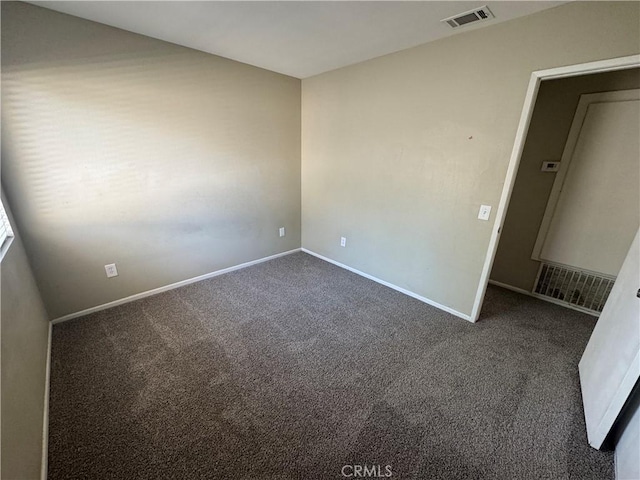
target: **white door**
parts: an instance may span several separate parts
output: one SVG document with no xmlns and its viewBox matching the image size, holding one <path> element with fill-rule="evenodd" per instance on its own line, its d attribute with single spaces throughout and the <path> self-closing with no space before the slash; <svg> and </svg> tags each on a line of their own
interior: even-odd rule
<svg viewBox="0 0 640 480">
<path fill-rule="evenodd" d="M 627 90 L 615 92 L 582 95 L 576 112 L 544 218 L 533 255 L 534 259 L 552 262 L 613 276 L 617 275 L 640 222 L 640 116 L 640 90 Z"/>
<path fill-rule="evenodd" d="M 600 448 L 640 375 L 640 300 L 637 296 L 640 288 L 640 229 L 638 229 L 632 244 L 620 270 L 613 288 L 596 325 L 581 359 L 579 365 L 580 378 L 588 439 L 591 446 Z"/>
</svg>

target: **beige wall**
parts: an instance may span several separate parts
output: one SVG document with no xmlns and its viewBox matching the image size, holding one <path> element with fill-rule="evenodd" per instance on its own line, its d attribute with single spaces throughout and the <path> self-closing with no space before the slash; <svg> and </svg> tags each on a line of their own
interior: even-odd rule
<svg viewBox="0 0 640 480">
<path fill-rule="evenodd" d="M 2 2 L 2 123 L 3 179 L 48 311 L 53 318 L 252 260 L 300 247 L 300 138 L 301 84 L 300 80 L 26 4 Z M 103 265 L 116 262 L 120 276 L 107 280 Z M 286 237 L 278 238 L 280 226 L 286 227 Z"/>
<path fill-rule="evenodd" d="M 28 480 L 40 478 L 42 447 L 44 400 L 49 327 L 48 319 L 21 241 L 18 234 L 0 265 L 0 338 L 1 446 L 0 478 Z M 2 201 L 8 209 L 6 198 Z"/>
<path fill-rule="evenodd" d="M 557 161 L 561 158 L 566 140 L 581 94 L 640 88 L 640 69 L 629 70 L 590 75 L 557 80 L 545 81 L 541 85 L 504 225 L 490 279 L 532 292 L 540 262 L 531 260 L 532 253 L 556 174 L 541 172 L 540 168 L 543 161 Z"/>
<path fill-rule="evenodd" d="M 531 71 L 639 53 L 639 4 L 632 2 L 576 2 L 516 20 L 459 35 L 307 79 L 303 80 L 303 152 L 302 156 L 303 226 L 303 247 L 407 289 L 464 314 L 470 315 L 486 254 L 492 227 Z M 490 222 L 476 220 L 481 204 L 493 205 Z M 339 246 L 340 235 L 349 238 L 346 249 Z"/>
</svg>

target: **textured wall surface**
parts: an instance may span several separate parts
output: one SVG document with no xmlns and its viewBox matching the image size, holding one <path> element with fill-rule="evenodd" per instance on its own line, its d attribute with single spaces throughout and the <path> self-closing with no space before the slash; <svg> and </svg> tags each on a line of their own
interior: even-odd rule
<svg viewBox="0 0 640 480">
<path fill-rule="evenodd" d="M 1 419 L 1 459 L 0 478 L 30 480 L 40 478 L 42 447 L 44 401 L 49 325 L 48 318 L 17 230 L 17 236 L 2 262 L 0 269 L 0 311 Z M 3 197 L 4 206 L 9 207 Z"/>
<path fill-rule="evenodd" d="M 627 70 L 555 80 L 545 81 L 541 85 L 510 202 L 491 274 L 491 279 L 509 285 L 529 291 L 533 289 L 540 262 L 532 260 L 531 256 L 555 178 L 556 173 L 540 172 L 542 161 L 557 161 L 561 158 L 569 131 L 581 94 L 640 88 L 640 71 L 636 69 Z"/>
<path fill-rule="evenodd" d="M 3 178 L 48 311 L 56 317 L 234 265 L 300 247 L 300 135 L 301 89 L 300 80 L 26 4 L 6 2 L 2 3 L 2 136 Z M 107 280 L 104 265 L 116 262 L 120 276 Z M 283 239 L 277 235 L 281 225 L 288 231 Z"/>
<path fill-rule="evenodd" d="M 303 80 L 303 155 L 302 178 L 303 204 L 303 247 L 407 289 L 465 314 L 471 313 L 510 156 L 531 71 L 635 54 L 639 53 L 639 4 L 628 2 L 576 2 L 519 19 L 452 37 Z M 476 220 L 481 203 L 494 206 L 490 222 Z M 347 236 L 347 248 L 340 247 L 340 236 Z"/>
</svg>

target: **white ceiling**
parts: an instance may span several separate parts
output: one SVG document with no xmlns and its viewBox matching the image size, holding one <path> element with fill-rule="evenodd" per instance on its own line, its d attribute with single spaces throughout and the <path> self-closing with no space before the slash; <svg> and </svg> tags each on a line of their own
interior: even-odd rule
<svg viewBox="0 0 640 480">
<path fill-rule="evenodd" d="M 449 36 L 551 8 L 566 2 L 562 1 L 479 1 L 474 2 L 464 1 L 261 1 L 252 2 L 232 1 L 36 1 L 28 2 L 44 7 L 196 49 L 299 78 L 304 78 Z M 486 4 L 492 10 L 496 19 L 453 29 L 439 20 Z"/>
</svg>

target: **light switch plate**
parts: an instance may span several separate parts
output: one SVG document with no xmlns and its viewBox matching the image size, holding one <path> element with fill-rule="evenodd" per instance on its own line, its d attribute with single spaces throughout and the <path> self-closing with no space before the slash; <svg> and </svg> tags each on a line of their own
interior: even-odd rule
<svg viewBox="0 0 640 480">
<path fill-rule="evenodd" d="M 478 219 L 486 221 L 488 221 L 490 217 L 491 208 L 493 207 L 486 205 L 481 205 L 478 216 Z"/>
</svg>

